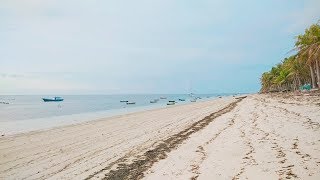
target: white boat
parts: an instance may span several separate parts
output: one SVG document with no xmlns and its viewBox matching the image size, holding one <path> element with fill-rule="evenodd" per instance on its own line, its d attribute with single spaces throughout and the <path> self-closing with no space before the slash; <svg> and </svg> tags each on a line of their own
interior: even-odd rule
<svg viewBox="0 0 320 180">
<path fill-rule="evenodd" d="M 167 105 L 175 105 L 175 102 L 168 102 Z"/>
</svg>

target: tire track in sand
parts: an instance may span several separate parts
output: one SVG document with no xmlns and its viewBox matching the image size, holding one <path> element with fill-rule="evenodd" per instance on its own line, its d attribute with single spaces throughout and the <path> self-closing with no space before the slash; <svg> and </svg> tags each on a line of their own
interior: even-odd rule
<svg viewBox="0 0 320 180">
<path fill-rule="evenodd" d="M 201 155 L 200 156 L 199 160 L 196 164 L 192 164 L 191 167 L 191 171 L 194 175 L 190 178 L 193 180 L 195 180 L 199 177 L 200 173 L 199 170 L 200 166 L 207 157 L 207 154 L 204 148 L 206 146 L 212 143 L 215 139 L 219 137 L 221 133 L 222 133 L 229 128 L 235 124 L 235 119 L 236 119 L 238 115 L 237 113 L 239 112 L 235 112 L 235 114 L 227 124 L 227 126 L 222 129 L 217 133 L 208 141 L 203 144 L 204 145 L 198 146 L 197 152 Z"/>
<path fill-rule="evenodd" d="M 141 179 L 144 175 L 143 173 L 148 169 L 156 162 L 167 157 L 167 153 L 179 146 L 184 140 L 188 139 L 190 135 L 204 128 L 205 127 L 216 118 L 224 114 L 229 112 L 236 107 L 238 102 L 242 101 L 247 96 L 239 98 L 234 102 L 230 103 L 229 105 L 222 109 L 214 113 L 213 113 L 201 120 L 192 124 L 191 126 L 184 130 L 166 139 L 161 142 L 154 148 L 143 153 L 143 155 L 136 157 L 123 157 L 119 159 L 115 163 L 104 168 L 87 177 L 86 179 L 91 179 L 96 175 L 106 170 L 110 170 L 103 179 Z M 113 165 L 117 165 L 116 169 L 112 169 Z M 128 159 L 133 159 L 129 162 L 127 162 Z"/>
</svg>

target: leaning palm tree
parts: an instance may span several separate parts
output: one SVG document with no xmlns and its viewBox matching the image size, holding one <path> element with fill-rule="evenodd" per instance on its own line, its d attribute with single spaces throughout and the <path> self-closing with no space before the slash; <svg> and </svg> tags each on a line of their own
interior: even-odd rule
<svg viewBox="0 0 320 180">
<path fill-rule="evenodd" d="M 304 34 L 298 36 L 295 45 L 295 50 L 297 50 L 297 54 L 288 58 L 286 58 L 280 63 L 275 66 L 268 72 L 263 73 L 261 79 L 261 86 L 262 84 L 261 92 L 268 92 L 284 90 L 294 90 L 298 89 L 302 85 L 311 82 L 313 88 L 320 87 L 320 27 L 319 23 L 312 25 L 307 29 L 306 29 Z"/>
<path fill-rule="evenodd" d="M 310 69 L 310 72 L 312 83 L 313 88 L 315 88 L 317 84 L 320 89 L 320 36 L 320 26 L 319 24 L 315 24 L 310 26 L 310 28 L 306 29 L 305 34 L 297 36 L 297 40 L 295 45 L 299 52 L 298 53 L 298 58 L 302 61 L 308 64 Z"/>
<path fill-rule="evenodd" d="M 297 90 L 302 84 L 306 83 L 305 80 L 305 79 L 309 79 L 309 70 L 306 64 L 300 61 L 299 60 L 295 54 L 294 56 L 290 56 L 290 57 L 285 59 L 283 64 L 283 68 L 287 71 L 289 72 L 288 77 L 289 80 L 293 90 Z"/>
</svg>

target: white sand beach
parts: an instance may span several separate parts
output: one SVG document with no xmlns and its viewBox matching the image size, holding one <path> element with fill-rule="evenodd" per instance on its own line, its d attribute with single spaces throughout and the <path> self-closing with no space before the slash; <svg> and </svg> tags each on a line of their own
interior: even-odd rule
<svg viewBox="0 0 320 180">
<path fill-rule="evenodd" d="M 204 129 L 192 135 L 178 148 L 169 153 L 167 158 L 154 164 L 152 168 L 145 174 L 147 179 L 259 179 L 320 179 L 320 106 L 302 99 L 303 101 L 283 99 L 275 99 L 265 95 L 254 95 L 247 98 L 238 104 L 231 112 L 217 118 Z M 319 103 L 319 96 L 316 101 Z"/>
<path fill-rule="evenodd" d="M 289 97 L 265 95 L 250 95 L 243 99 L 229 97 L 153 110 L 112 117 L 89 122 L 44 130 L 0 137 L 0 179 L 138 179 L 142 178 L 149 179 L 291 179 L 320 179 L 320 96 L 303 96 Z"/>
</svg>

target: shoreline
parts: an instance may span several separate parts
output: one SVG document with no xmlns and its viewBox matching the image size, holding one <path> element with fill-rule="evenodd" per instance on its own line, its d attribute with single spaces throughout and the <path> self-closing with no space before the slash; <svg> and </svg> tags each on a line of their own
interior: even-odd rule
<svg viewBox="0 0 320 180">
<path fill-rule="evenodd" d="M 168 106 L 162 103 L 163 104 L 153 104 L 142 106 L 122 108 L 123 109 L 116 109 L 100 111 L 92 112 L 87 112 L 75 114 L 39 118 L 31 119 L 9 121 L 0 121 L 0 135 L 9 136 L 22 133 L 24 134 L 30 132 L 42 131 L 49 130 L 53 128 L 57 128 L 65 126 L 70 126 L 78 124 L 96 121 L 103 119 L 126 115 L 134 113 L 138 113 L 160 109 L 166 108 L 170 108 L 173 106 Z M 174 106 L 187 105 L 195 102 L 180 102 Z M 210 101 L 215 99 L 219 97 L 211 97 L 211 98 L 198 101 L 198 103 L 201 102 Z M 224 97 L 229 97 L 228 95 Z"/>
<path fill-rule="evenodd" d="M 316 179 L 320 178 L 320 112 L 320 96 L 296 96 L 288 97 L 280 95 L 260 94 L 253 94 L 242 100 L 235 97 L 218 98 L 213 100 L 140 112 L 73 125 L 60 127 L 47 130 L 20 134 L 0 138 L 0 155 L 2 159 L 0 166 L 0 178 L 27 179 L 45 178 L 66 179 L 89 179 L 93 178 L 102 179 L 124 178 L 169 179 L 254 179 L 261 177 L 268 179 L 284 179 L 289 178 Z"/>
<path fill-rule="evenodd" d="M 0 178 L 10 177 L 19 179 L 22 178 L 32 179 L 37 178 L 43 179 L 51 177 L 56 178 L 70 178 L 75 177 L 83 179 L 111 164 L 115 163 L 119 158 L 136 154 L 143 152 L 162 140 L 185 129 L 194 123 L 200 120 L 204 117 L 225 107 L 236 100 L 232 97 L 226 97 L 203 102 L 191 103 L 179 106 L 171 106 L 167 108 L 158 109 L 114 117 L 46 130 L 0 137 L 0 157 L 2 157 L 2 161 L 0 165 Z M 101 171 L 102 175 L 106 171 Z M 100 173 L 95 176 L 101 176 Z"/>
</svg>

